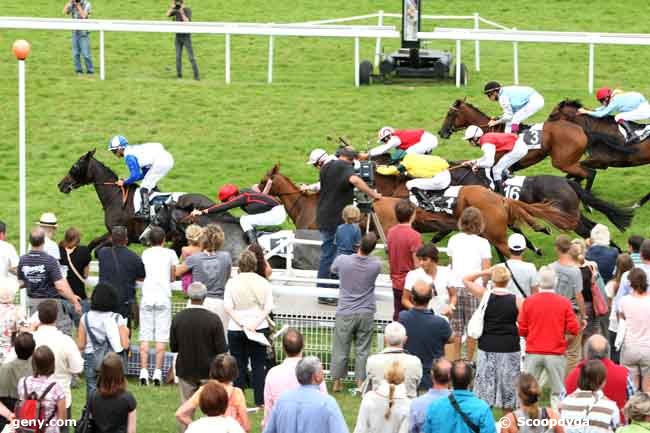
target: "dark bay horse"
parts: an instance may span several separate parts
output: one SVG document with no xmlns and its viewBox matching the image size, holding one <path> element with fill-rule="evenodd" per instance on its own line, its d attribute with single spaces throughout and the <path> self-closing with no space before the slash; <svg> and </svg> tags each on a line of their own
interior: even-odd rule
<svg viewBox="0 0 650 433">
<path fill-rule="evenodd" d="M 534 165 L 549 156 L 554 167 L 566 173 L 570 177 L 580 180 L 587 179 L 586 189 L 591 190 L 596 173 L 593 169 L 580 165 L 580 159 L 587 149 L 588 140 L 582 130 L 570 122 L 544 122 L 542 133 L 542 148 L 529 150 L 526 156 L 513 166 L 512 170 L 518 170 Z M 448 112 L 438 133 L 441 137 L 447 139 L 455 132 L 463 129 L 471 125 L 476 125 L 486 129 L 490 117 L 471 104 L 459 99 L 454 102 Z M 503 132 L 503 126 L 499 124 L 499 129 L 490 130 L 490 132 Z M 496 159 L 497 161 L 504 153 L 497 153 Z"/>
</svg>

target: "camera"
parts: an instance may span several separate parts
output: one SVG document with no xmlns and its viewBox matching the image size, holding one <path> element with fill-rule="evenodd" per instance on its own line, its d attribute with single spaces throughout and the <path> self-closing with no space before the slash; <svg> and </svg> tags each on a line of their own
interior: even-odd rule
<svg viewBox="0 0 650 433">
<path fill-rule="evenodd" d="M 174 9 L 178 10 L 181 9 L 182 5 L 182 1 L 180 0 L 176 0 L 174 5 Z"/>
<path fill-rule="evenodd" d="M 79 3 L 81 3 L 81 0 L 74 0 L 74 2 L 78 4 Z"/>
<path fill-rule="evenodd" d="M 368 186 L 373 187 L 374 185 L 374 163 L 371 161 L 359 161 L 358 167 L 355 167 L 355 172 Z M 370 213 L 372 210 L 372 198 L 366 193 L 355 188 L 354 193 L 354 198 L 357 206 L 362 213 Z"/>
</svg>

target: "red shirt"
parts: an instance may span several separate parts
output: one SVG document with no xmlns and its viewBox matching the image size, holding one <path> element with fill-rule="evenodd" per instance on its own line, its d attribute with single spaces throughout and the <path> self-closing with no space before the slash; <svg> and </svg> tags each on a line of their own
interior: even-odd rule
<svg viewBox="0 0 650 433">
<path fill-rule="evenodd" d="M 519 335 L 526 338 L 526 353 L 546 355 L 564 355 L 567 347 L 567 342 L 565 338 L 565 332 L 577 336 L 579 332 L 579 325 L 570 301 L 566 298 L 553 292 L 541 292 L 527 298 L 524 302 L 518 318 Z"/>
<path fill-rule="evenodd" d="M 406 276 L 407 273 L 415 268 L 415 264 L 412 257 L 422 244 L 420 233 L 415 230 L 408 224 L 399 224 L 389 229 L 387 237 L 390 272 L 393 288 L 397 290 L 403 290 Z"/>
<path fill-rule="evenodd" d="M 513 134 L 503 133 L 486 133 L 480 138 L 479 142 L 481 146 L 488 143 L 493 144 L 496 148 L 496 152 L 508 151 L 512 150 L 517 139 L 517 135 Z"/>
<path fill-rule="evenodd" d="M 400 139 L 400 143 L 399 148 L 405 150 L 412 146 L 420 141 L 422 136 L 425 131 L 422 129 L 418 129 L 416 130 L 395 130 L 392 135 L 396 136 Z"/>
</svg>

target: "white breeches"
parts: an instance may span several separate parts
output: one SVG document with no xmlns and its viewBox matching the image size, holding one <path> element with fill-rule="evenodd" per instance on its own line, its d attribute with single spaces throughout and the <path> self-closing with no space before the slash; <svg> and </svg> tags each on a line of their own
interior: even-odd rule
<svg viewBox="0 0 650 433">
<path fill-rule="evenodd" d="M 449 170 L 445 170 L 431 178 L 418 178 L 410 180 L 406 182 L 406 186 L 408 190 L 415 188 L 426 190 L 443 190 L 449 187 L 451 180 L 451 175 Z"/>
<path fill-rule="evenodd" d="M 156 159 L 154 163 L 145 175 L 140 185 L 141 188 L 145 188 L 150 191 L 154 189 L 159 181 L 174 167 L 174 160 L 171 154 L 165 151 L 156 157 Z"/>
<path fill-rule="evenodd" d="M 520 135 L 511 151 L 503 155 L 499 161 L 494 165 L 493 170 L 493 177 L 495 181 L 502 181 L 502 176 L 504 171 L 509 168 L 523 158 L 527 153 L 528 149 L 526 145 L 523 140 L 523 135 L 524 134 Z"/>
<path fill-rule="evenodd" d="M 428 154 L 437 147 L 438 143 L 437 137 L 429 132 L 425 131 L 421 137 L 420 141 L 404 151 L 407 153 L 414 153 L 423 155 Z M 396 146 L 392 141 L 375 147 L 369 151 L 369 156 L 376 156 L 387 153 Z"/>
<path fill-rule="evenodd" d="M 544 99 L 539 93 L 535 93 L 530 96 L 528 103 L 516 112 L 513 115 L 512 119 L 506 123 L 505 132 L 510 133 L 512 124 L 519 124 L 523 123 L 526 119 L 530 117 L 543 108 L 544 104 Z"/>
<path fill-rule="evenodd" d="M 646 102 L 641 104 L 633 110 L 628 112 L 623 112 L 616 115 L 615 118 L 616 121 L 622 120 L 629 121 L 636 121 L 641 120 L 650 119 L 650 103 Z"/>
<path fill-rule="evenodd" d="M 283 224 L 286 219 L 286 212 L 283 205 L 277 205 L 268 211 L 257 214 L 248 214 L 240 217 L 240 225 L 244 232 L 252 230 L 258 226 L 275 226 Z"/>
</svg>

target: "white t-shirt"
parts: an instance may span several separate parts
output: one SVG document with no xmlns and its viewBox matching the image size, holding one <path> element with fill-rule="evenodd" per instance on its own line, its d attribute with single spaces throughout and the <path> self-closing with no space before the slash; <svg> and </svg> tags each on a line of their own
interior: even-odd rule
<svg viewBox="0 0 650 433">
<path fill-rule="evenodd" d="M 477 235 L 470 235 L 462 232 L 454 235 L 449 239 L 447 247 L 447 255 L 450 257 L 452 265 L 452 286 L 457 287 L 464 287 L 462 280 L 467 275 L 471 273 L 478 272 L 482 270 L 481 264 L 484 259 L 491 259 L 491 248 L 489 242 L 485 239 Z"/>
<path fill-rule="evenodd" d="M 81 321 L 86 327 L 85 317 L 88 316 L 88 324 L 96 340 L 101 344 L 107 337 L 113 351 L 120 352 L 124 349 L 121 344 L 119 330 L 119 326 L 127 326 L 127 320 L 117 313 L 111 312 L 103 312 L 92 310 L 81 316 Z M 88 329 L 86 329 L 86 345 L 83 353 L 93 353 L 93 347 Z"/>
<path fill-rule="evenodd" d="M 215 417 L 203 417 L 191 423 L 186 430 L 186 433 L 245 433 L 242 427 L 238 424 L 236 420 L 230 417 L 224 416 L 217 416 Z"/>
<path fill-rule="evenodd" d="M 9 269 L 17 267 L 19 260 L 16 250 L 13 245 L 5 241 L 0 240 L 0 277 L 5 278 L 9 276 Z"/>
<path fill-rule="evenodd" d="M 404 289 L 408 291 L 412 291 L 412 288 L 416 281 L 421 280 L 429 284 L 433 283 L 437 294 L 430 302 L 429 307 L 438 314 L 440 314 L 441 308 L 449 304 L 450 297 L 449 299 L 448 287 L 453 287 L 451 279 L 451 272 L 448 266 L 437 266 L 435 279 L 433 279 L 420 267 L 408 272 L 405 280 Z"/>
<path fill-rule="evenodd" d="M 512 276 L 507 288 L 510 292 L 519 298 L 524 298 L 512 279 L 515 278 L 521 288 L 527 296 L 531 296 L 531 287 L 537 286 L 536 279 L 537 270 L 534 264 L 518 260 L 508 259 L 507 263 L 510 269 Z"/>
<path fill-rule="evenodd" d="M 58 261 L 60 261 L 60 251 L 59 247 L 56 242 L 55 242 L 46 236 L 45 238 L 44 247 L 44 251 L 48 254 L 52 256 Z"/>
<path fill-rule="evenodd" d="M 179 264 L 178 258 L 173 250 L 159 246 L 155 246 L 145 250 L 142 254 L 142 258 L 145 268 L 145 278 L 143 282 L 141 305 L 167 305 L 170 303 L 171 291 L 171 267 Z"/>
</svg>

